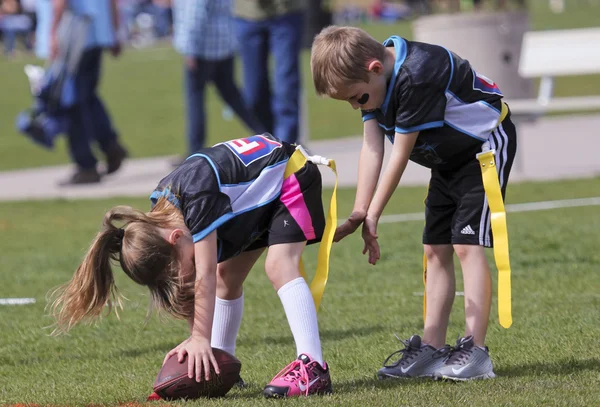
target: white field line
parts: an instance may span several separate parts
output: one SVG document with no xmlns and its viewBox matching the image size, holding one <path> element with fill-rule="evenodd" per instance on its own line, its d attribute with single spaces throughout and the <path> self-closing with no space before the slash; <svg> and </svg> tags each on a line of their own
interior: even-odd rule
<svg viewBox="0 0 600 407">
<path fill-rule="evenodd" d="M 23 305 L 36 303 L 36 302 L 35 298 L 0 298 L 0 305 Z"/>
<path fill-rule="evenodd" d="M 593 198 L 570 199 L 564 200 L 546 201 L 515 204 L 510 204 L 506 205 L 507 212 L 523 212 L 547 210 L 563 208 L 581 207 L 588 206 L 600 206 L 600 197 L 591 197 Z M 387 215 L 381 216 L 379 223 L 394 223 L 414 221 L 424 221 L 424 212 L 417 212 L 415 213 L 411 213 Z M 342 222 L 345 220 L 341 220 L 338 222 Z"/>
</svg>

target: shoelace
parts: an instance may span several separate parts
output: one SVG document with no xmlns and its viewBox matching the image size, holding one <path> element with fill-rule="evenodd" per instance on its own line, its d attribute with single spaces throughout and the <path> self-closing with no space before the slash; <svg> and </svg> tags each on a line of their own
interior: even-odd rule
<svg viewBox="0 0 600 407">
<path fill-rule="evenodd" d="M 447 357 L 446 364 L 464 364 L 464 362 L 471 353 L 472 352 L 471 348 L 465 348 L 465 342 L 457 342 L 457 345 L 454 346 L 446 345 L 435 352 L 433 356 L 435 358 L 443 357 Z"/>
<path fill-rule="evenodd" d="M 274 379 L 274 380 L 281 377 L 284 381 L 294 382 L 296 379 L 306 384 L 305 396 L 308 396 L 309 392 L 309 388 L 308 384 L 310 380 L 309 376 L 308 371 L 305 364 L 300 360 L 294 360 L 277 374 Z"/>
<path fill-rule="evenodd" d="M 420 349 L 410 346 L 409 340 L 401 340 L 396 334 L 395 336 L 400 342 L 404 344 L 405 348 L 398 350 L 394 352 L 385 359 L 383 366 L 389 368 L 393 367 L 397 367 L 402 361 L 409 360 L 418 353 Z M 387 364 L 390 359 L 399 354 L 401 355 L 395 362 L 389 365 Z"/>
</svg>

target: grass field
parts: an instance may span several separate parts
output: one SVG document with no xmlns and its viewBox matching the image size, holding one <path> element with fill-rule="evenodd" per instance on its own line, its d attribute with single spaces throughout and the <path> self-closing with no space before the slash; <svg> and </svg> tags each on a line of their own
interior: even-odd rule
<svg viewBox="0 0 600 407">
<path fill-rule="evenodd" d="M 422 290 L 420 271 L 422 222 L 380 225 L 379 232 L 383 256 L 377 267 L 371 267 L 360 253 L 362 246 L 358 234 L 333 247 L 331 275 L 319 315 L 324 354 L 331 366 L 335 395 L 282 402 L 262 400 L 261 390 L 268 380 L 293 358 L 295 349 L 280 302 L 259 265 L 250 275 L 246 285 L 245 314 L 239 337 L 237 355 L 243 363 L 243 376 L 250 388 L 231 391 L 225 399 L 171 404 L 175 405 L 247 406 L 256 405 L 419 406 L 592 406 L 600 404 L 600 358 L 597 351 L 600 334 L 600 253 L 596 248 L 600 237 L 600 206 L 509 214 L 513 276 L 513 327 L 506 331 L 499 326 L 494 302 L 488 340 L 498 379 L 491 381 L 455 384 L 428 381 L 378 382 L 374 374 L 388 354 L 400 347 L 392 334 L 407 337 L 422 330 L 421 308 L 422 298 L 413 294 Z M 45 296 L 49 289 L 69 279 L 99 225 L 104 211 L 115 204 L 128 204 L 147 209 L 146 199 L 116 199 L 112 200 L 0 203 L 0 237 L 2 281 L 0 297 L 36 297 L 36 305 L 0 307 L 0 406 L 21 403 L 44 405 L 133 405 L 144 402 L 165 353 L 187 336 L 184 322 L 162 322 L 155 316 L 145 323 L 148 298 L 144 289 L 117 272 L 118 285 L 128 298 L 120 323 L 113 314 L 96 326 L 75 328 L 70 335 L 53 339 L 43 327 L 52 322 L 44 315 Z M 508 189 L 508 203 L 600 196 L 600 178 L 569 182 L 517 184 Z M 396 193 L 385 214 L 421 211 L 424 188 L 402 188 Z M 457 296 L 447 340 L 452 343 L 463 331 L 463 298 Z M 349 214 L 354 190 L 340 191 L 340 217 Z M 309 270 L 315 264 L 316 250 L 310 247 L 304 259 Z M 460 279 L 456 290 L 462 290 Z"/>
<path fill-rule="evenodd" d="M 106 56 L 101 92 L 114 119 L 115 124 L 134 157 L 141 157 L 184 153 L 184 122 L 181 86 L 182 65 L 176 53 L 170 48 L 170 44 L 164 44 L 159 47 L 142 51 L 128 50 L 118 61 Z M 47 165 L 70 162 L 62 139 L 55 151 L 49 152 L 34 145 L 16 132 L 14 125 L 16 114 L 31 104 L 26 77 L 23 73 L 23 65 L 37 61 L 28 57 L 20 57 L 12 61 L 0 60 L 0 170 Z M 301 62 L 307 103 L 310 139 L 334 138 L 358 134 L 362 131 L 359 114 L 352 111 L 347 104 L 315 97 L 309 67 L 309 52 L 304 50 Z M 550 12 L 546 0 L 530 1 L 532 29 L 538 30 L 596 26 L 600 26 L 600 5 L 597 1 L 573 0 L 568 2 L 566 13 L 557 15 Z M 239 136 L 247 131 L 236 121 L 224 121 L 221 116 L 222 103 L 211 87 L 207 97 L 209 144 Z M 558 78 L 555 95 L 560 96 L 596 94 L 600 86 L 600 74 L 583 77 Z M 382 41 L 393 33 L 412 38 L 410 21 L 397 24 L 369 24 L 362 26 Z"/>
</svg>

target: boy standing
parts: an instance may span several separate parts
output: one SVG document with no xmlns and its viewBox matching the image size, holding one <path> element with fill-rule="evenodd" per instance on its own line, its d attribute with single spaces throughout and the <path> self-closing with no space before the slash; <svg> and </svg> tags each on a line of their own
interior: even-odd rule
<svg viewBox="0 0 600 407">
<path fill-rule="evenodd" d="M 516 150 L 516 134 L 507 105 L 501 100 L 503 96 L 495 84 L 475 71 L 468 62 L 443 47 L 410 41 L 393 35 L 381 44 L 360 28 L 332 26 L 325 29 L 314 39 L 311 66 L 316 93 L 347 101 L 356 109 L 361 109 L 364 125 L 364 140 L 360 158 L 356 198 L 352 215 L 336 232 L 335 241 L 339 241 L 363 224 L 362 234 L 371 264 L 375 264 L 380 254 L 377 238 L 377 225 L 384 208 L 399 182 L 409 159 L 432 170 L 426 204 L 426 222 L 423 235 L 424 249 L 427 261 L 426 315 L 423 339 L 416 334 L 406 341 L 399 360 L 378 370 L 378 377 L 438 377 L 460 380 L 495 377 L 485 340 L 491 304 L 491 276 L 483 248 L 493 246 L 491 233 L 488 183 L 484 186 L 478 153 L 495 149 L 495 165 L 503 198 Z M 464 281 L 466 326 L 465 334 L 454 347 L 444 346 L 450 313 L 455 293 L 454 252 L 460 260 Z M 376 191 L 384 154 L 384 134 L 393 144 L 390 160 Z"/>
</svg>

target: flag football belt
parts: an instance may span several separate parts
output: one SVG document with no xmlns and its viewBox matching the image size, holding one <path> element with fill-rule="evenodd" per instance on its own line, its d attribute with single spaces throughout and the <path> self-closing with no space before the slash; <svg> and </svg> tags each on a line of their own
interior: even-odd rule
<svg viewBox="0 0 600 407">
<path fill-rule="evenodd" d="M 316 309 L 319 309 L 320 304 L 328 278 L 329 270 L 329 262 L 335 229 L 337 225 L 337 198 L 336 194 L 338 181 L 337 176 L 336 165 L 334 161 L 321 156 L 316 155 L 310 156 L 302 146 L 298 145 L 289 160 L 285 168 L 284 179 L 286 179 L 298 171 L 305 166 L 308 161 L 318 165 L 324 165 L 330 168 L 334 173 L 336 177 L 335 185 L 332 194 L 328 214 L 324 231 L 319 247 L 317 267 L 315 275 L 310 285 L 310 288 Z M 303 278 L 308 281 L 301 258 L 299 266 L 300 272 Z"/>
<path fill-rule="evenodd" d="M 491 223 L 494 246 L 493 248 L 495 260 L 498 271 L 498 309 L 500 325 L 505 328 L 509 328 L 512 324 L 511 303 L 511 271 L 510 267 L 508 237 L 506 221 L 506 214 L 494 156 L 496 152 L 493 148 L 477 154 L 476 157 L 479 162 L 482 175 L 482 179 L 491 214 Z M 498 121 L 497 128 L 508 114 L 508 106 L 502 101 L 502 108 L 500 117 Z M 426 284 L 427 272 L 427 260 L 425 254 L 423 257 L 423 280 L 425 286 Z M 424 293 L 423 314 L 423 318 L 425 321 L 426 313 L 426 293 Z"/>
</svg>

